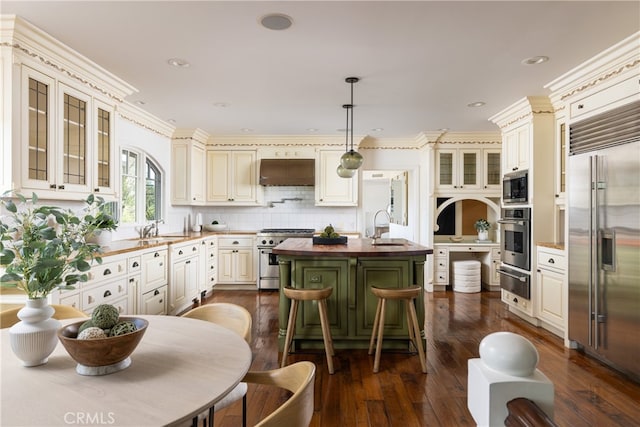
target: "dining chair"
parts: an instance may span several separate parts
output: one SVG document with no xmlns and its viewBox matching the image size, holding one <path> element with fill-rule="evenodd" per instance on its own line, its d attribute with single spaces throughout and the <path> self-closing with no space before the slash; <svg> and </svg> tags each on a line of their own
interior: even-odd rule
<svg viewBox="0 0 640 427">
<path fill-rule="evenodd" d="M 60 319 L 77 318 L 81 317 L 85 318 L 89 317 L 87 314 L 73 307 L 64 305 L 55 304 L 51 304 L 55 311 L 51 318 L 62 320 Z M 19 310 L 23 308 L 21 305 L 20 307 L 16 307 L 0 312 L 0 328 L 7 328 L 12 326 L 20 321 L 17 314 Z"/>
<path fill-rule="evenodd" d="M 247 383 L 279 387 L 288 390 L 294 394 L 273 412 L 257 423 L 255 427 L 309 427 L 314 411 L 314 387 L 316 367 L 314 363 L 307 361 L 300 361 L 284 367 L 267 371 L 249 371 L 242 380 Z M 242 417 L 246 421 L 246 412 Z"/>
<path fill-rule="evenodd" d="M 240 336 L 250 345 L 251 341 L 252 315 L 243 307 L 235 304 L 227 303 L 211 303 L 193 309 L 183 314 L 182 317 L 196 319 L 206 321 L 217 324 L 230 330 Z M 246 400 L 247 386 L 246 382 L 240 382 L 236 387 L 227 394 L 208 411 L 202 413 L 191 423 L 194 427 L 201 419 L 203 426 L 213 426 L 213 420 L 214 412 L 228 406 L 242 398 L 243 400 L 243 426 L 246 425 Z"/>
</svg>

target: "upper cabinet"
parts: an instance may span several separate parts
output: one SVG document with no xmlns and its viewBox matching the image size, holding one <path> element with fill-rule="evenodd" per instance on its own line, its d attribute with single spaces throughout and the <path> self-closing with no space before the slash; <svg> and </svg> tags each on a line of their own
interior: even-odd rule
<svg viewBox="0 0 640 427">
<path fill-rule="evenodd" d="M 503 173 L 507 173 L 517 171 L 529 169 L 530 161 L 530 141 L 531 123 L 526 123 L 516 128 L 504 133 L 503 144 L 503 156 L 504 162 Z"/>
<path fill-rule="evenodd" d="M 209 205 L 256 205 L 258 201 L 257 162 L 256 150 L 213 150 L 209 149 L 206 154 L 207 195 L 206 200 Z"/>
<path fill-rule="evenodd" d="M 206 152 L 204 143 L 199 142 L 199 138 L 198 129 L 194 132 L 185 131 L 175 132 L 172 142 L 172 151 L 171 155 L 172 169 L 171 202 L 175 205 L 204 205 L 206 198 L 206 180 L 204 179 L 206 167 Z"/>
<path fill-rule="evenodd" d="M 0 83 L 4 108 L 0 109 L 3 131 L 0 135 L 0 150 L 3 154 L 0 166 L 0 192 L 12 190 L 27 194 L 35 191 L 41 199 L 78 200 L 93 192 L 108 199 L 116 199 L 119 195 L 118 156 L 115 135 L 115 114 L 125 97 L 133 93 L 134 88 L 72 50 L 65 47 L 45 33 L 16 16 L 2 15 L 3 26 L 0 68 Z"/>
<path fill-rule="evenodd" d="M 358 202 L 358 172 L 351 178 L 343 178 L 338 175 L 336 170 L 340 162 L 340 158 L 345 152 L 341 150 L 318 150 L 316 158 L 315 206 L 357 206 Z"/>
<path fill-rule="evenodd" d="M 501 183 L 501 140 L 500 133 L 452 133 L 443 135 L 435 146 L 434 154 L 435 162 L 435 192 L 440 195 L 457 194 L 468 192 L 473 193 L 481 192 L 488 196 L 499 195 Z"/>
<path fill-rule="evenodd" d="M 115 110 L 114 106 L 95 98 L 89 94 L 54 79 L 27 66 L 21 66 L 21 102 L 19 107 L 21 119 L 20 144 L 21 171 L 14 174 L 14 187 L 22 192 L 35 191 L 41 198 L 76 199 L 93 192 L 106 197 L 117 196 L 113 115 Z"/>
</svg>

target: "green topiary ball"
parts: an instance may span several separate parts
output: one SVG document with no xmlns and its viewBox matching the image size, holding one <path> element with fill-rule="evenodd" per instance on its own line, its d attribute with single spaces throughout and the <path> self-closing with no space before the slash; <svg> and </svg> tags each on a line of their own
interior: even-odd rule
<svg viewBox="0 0 640 427">
<path fill-rule="evenodd" d="M 95 309 L 92 314 L 92 319 L 94 326 L 104 329 L 109 329 L 115 325 L 118 321 L 119 315 L 118 309 L 113 306 L 108 304 L 102 304 Z"/>
<path fill-rule="evenodd" d="M 78 335 L 77 339 L 83 340 L 92 339 L 98 339 L 107 338 L 107 336 L 102 329 L 101 329 L 97 327 L 89 327 L 84 330 Z"/>
<path fill-rule="evenodd" d="M 84 330 L 90 327 L 95 327 L 92 320 L 88 320 L 82 324 L 79 328 L 78 330 L 78 334 L 82 332 Z"/>
<path fill-rule="evenodd" d="M 114 336 L 118 336 L 130 333 L 136 331 L 137 329 L 134 323 L 130 321 L 123 321 L 118 323 L 114 326 L 111 329 L 109 336 L 113 337 Z"/>
</svg>

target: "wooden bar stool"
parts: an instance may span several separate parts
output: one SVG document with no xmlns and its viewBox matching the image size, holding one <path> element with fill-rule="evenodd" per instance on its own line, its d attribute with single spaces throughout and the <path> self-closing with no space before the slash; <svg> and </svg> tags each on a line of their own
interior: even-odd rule
<svg viewBox="0 0 640 427">
<path fill-rule="evenodd" d="M 288 287 L 283 288 L 284 295 L 292 301 L 289 316 L 282 358 L 281 367 L 285 367 L 291 344 L 295 330 L 295 325 L 299 301 L 309 301 L 314 300 L 318 301 L 318 307 L 323 337 L 329 373 L 333 375 L 334 371 L 332 356 L 334 355 L 333 343 L 330 331 L 327 313 L 327 305 L 326 301 L 333 291 L 333 288 L 311 289 L 299 289 Z"/>
<path fill-rule="evenodd" d="M 398 288 L 390 289 L 380 288 L 373 286 L 370 291 L 378 298 L 378 301 L 368 354 L 372 354 L 375 340 L 377 335 L 376 351 L 375 355 L 373 372 L 377 373 L 379 369 L 380 356 L 382 347 L 385 318 L 385 308 L 387 300 L 404 300 L 406 309 L 407 320 L 409 332 L 409 338 L 417 349 L 423 373 L 427 373 L 426 360 L 426 355 L 423 349 L 420 329 L 414 304 L 414 300 L 418 298 L 423 289 L 419 286 L 397 289 Z"/>
</svg>

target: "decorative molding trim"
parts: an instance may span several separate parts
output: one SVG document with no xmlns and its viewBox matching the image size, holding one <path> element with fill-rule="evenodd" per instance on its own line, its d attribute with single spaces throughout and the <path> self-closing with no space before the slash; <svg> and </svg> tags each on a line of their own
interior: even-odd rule
<svg viewBox="0 0 640 427">
<path fill-rule="evenodd" d="M 440 144 L 462 144 L 460 145 L 469 144 L 502 144 L 501 134 L 498 130 L 494 132 L 443 132 L 439 134 L 432 134 L 431 140 L 426 141 L 425 145 L 434 146 Z"/>
<path fill-rule="evenodd" d="M 102 67 L 23 19 L 14 15 L 1 15 L 0 47 L 7 47 L 13 49 L 16 54 L 13 60 L 20 60 L 21 56 L 35 61 L 74 81 L 83 85 L 121 104 L 127 96 L 137 92 L 136 88 L 111 73 Z"/>
<path fill-rule="evenodd" d="M 544 96 L 532 96 L 528 97 L 525 97 L 503 110 L 488 119 L 493 122 L 502 130 L 514 125 L 514 124 L 526 119 L 530 119 L 535 116 L 539 115 L 554 114 L 554 109 L 548 97 Z"/>
<path fill-rule="evenodd" d="M 536 115 L 545 114 L 554 114 L 555 110 L 551 109 L 553 110 L 530 111 L 507 122 L 500 125 L 498 126 L 502 129 L 506 128 L 522 120 L 527 119 Z"/>
<path fill-rule="evenodd" d="M 136 125 L 155 133 L 164 137 L 171 138 L 175 131 L 175 127 L 170 125 L 147 112 L 127 102 L 123 102 L 117 109 L 118 115 L 122 118 Z"/>
<path fill-rule="evenodd" d="M 206 145 L 210 135 L 206 132 L 201 129 L 198 128 L 194 129 L 175 129 L 171 139 L 175 141 L 180 140 L 184 140 L 195 141 L 200 143 Z"/>
<path fill-rule="evenodd" d="M 640 66 L 640 59 L 636 59 L 636 60 L 630 63 L 624 65 L 620 67 L 578 87 L 560 96 L 560 100 L 564 101 L 564 100 L 573 96 L 576 94 L 600 84 L 607 81 L 609 79 L 617 76 L 635 67 Z"/>
</svg>

